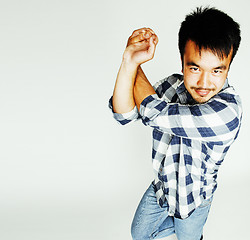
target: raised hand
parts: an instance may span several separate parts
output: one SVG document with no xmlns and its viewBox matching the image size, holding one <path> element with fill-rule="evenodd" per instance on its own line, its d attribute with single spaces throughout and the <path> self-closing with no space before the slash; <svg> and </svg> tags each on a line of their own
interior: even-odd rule
<svg viewBox="0 0 250 240">
<path fill-rule="evenodd" d="M 117 113 L 124 113 L 128 112 L 132 110 L 136 103 L 138 109 L 141 102 L 146 96 L 150 95 L 155 93 L 154 89 L 148 81 L 146 77 L 140 67 L 141 64 L 148 61 L 152 59 L 154 55 L 156 46 L 158 42 L 158 38 L 155 33 L 151 29 L 147 28 L 143 28 L 134 31 L 128 40 L 127 46 L 124 52 L 123 56 L 123 60 L 120 67 L 117 77 L 113 95 L 113 111 Z M 134 97 L 134 88 L 136 93 Z"/>
<path fill-rule="evenodd" d="M 123 61 L 124 61 L 133 65 L 139 66 L 141 64 L 146 62 L 150 60 L 154 57 L 155 49 L 158 42 L 158 38 L 157 36 L 152 29 L 148 28 L 140 28 L 142 29 L 135 30 L 129 38 L 127 44 L 127 46 L 123 55 Z"/>
</svg>

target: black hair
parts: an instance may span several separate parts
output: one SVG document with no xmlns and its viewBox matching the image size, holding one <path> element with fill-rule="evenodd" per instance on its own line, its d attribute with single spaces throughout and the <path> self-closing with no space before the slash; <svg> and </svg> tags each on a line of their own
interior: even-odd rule
<svg viewBox="0 0 250 240">
<path fill-rule="evenodd" d="M 238 23 L 225 13 L 215 8 L 205 7 L 199 7 L 194 11 L 186 16 L 185 20 L 182 23 L 179 32 L 179 50 L 181 55 L 182 61 L 184 55 L 185 47 L 188 40 L 192 40 L 198 47 L 200 51 L 203 49 L 209 49 L 221 59 L 228 56 L 233 48 L 232 58 L 231 61 L 232 61 L 238 50 L 240 43 L 241 39 L 240 34 L 240 27 Z"/>
</svg>

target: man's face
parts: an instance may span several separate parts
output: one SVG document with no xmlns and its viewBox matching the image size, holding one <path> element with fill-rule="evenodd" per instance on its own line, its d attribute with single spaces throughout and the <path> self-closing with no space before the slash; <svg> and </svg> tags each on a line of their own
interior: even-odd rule
<svg viewBox="0 0 250 240">
<path fill-rule="evenodd" d="M 222 88 L 226 80 L 229 69 L 230 64 L 232 55 L 232 50 L 228 57 L 221 59 L 210 50 L 201 49 L 200 52 L 197 45 L 193 41 L 189 40 L 186 44 L 183 59 L 183 66 L 184 84 L 186 88 L 196 102 L 201 103 L 207 102 L 210 98 L 217 94 Z"/>
</svg>

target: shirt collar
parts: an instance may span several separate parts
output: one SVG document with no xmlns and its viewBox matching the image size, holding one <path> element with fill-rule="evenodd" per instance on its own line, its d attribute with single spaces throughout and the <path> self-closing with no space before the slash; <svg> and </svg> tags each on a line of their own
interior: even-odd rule
<svg viewBox="0 0 250 240">
<path fill-rule="evenodd" d="M 180 103 L 184 104 L 188 103 L 190 104 L 194 101 L 192 97 L 189 93 L 185 87 L 183 79 L 183 75 L 181 75 L 179 79 L 180 81 L 180 82 L 176 89 L 176 92 L 180 101 Z"/>
<path fill-rule="evenodd" d="M 223 90 L 227 88 L 228 86 L 229 88 L 228 78 L 227 78 L 221 90 Z"/>
<path fill-rule="evenodd" d="M 178 95 L 180 94 L 186 90 L 183 79 L 183 75 L 179 80 L 181 81 L 177 87 L 176 91 Z"/>
</svg>

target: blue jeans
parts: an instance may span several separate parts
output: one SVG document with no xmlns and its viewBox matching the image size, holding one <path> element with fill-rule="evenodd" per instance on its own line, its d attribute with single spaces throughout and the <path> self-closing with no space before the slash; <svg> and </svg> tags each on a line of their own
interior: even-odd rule
<svg viewBox="0 0 250 240">
<path fill-rule="evenodd" d="M 167 204 L 164 204 L 162 208 L 158 205 L 152 183 L 143 196 L 136 211 L 132 224 L 131 229 L 131 233 L 134 240 L 146 240 L 163 238 L 175 233 L 178 239 L 179 240 L 200 240 L 203 231 L 203 227 L 206 221 L 211 206 L 212 198 L 203 201 L 201 205 L 187 218 L 182 220 L 168 215 L 168 209 Z"/>
</svg>

